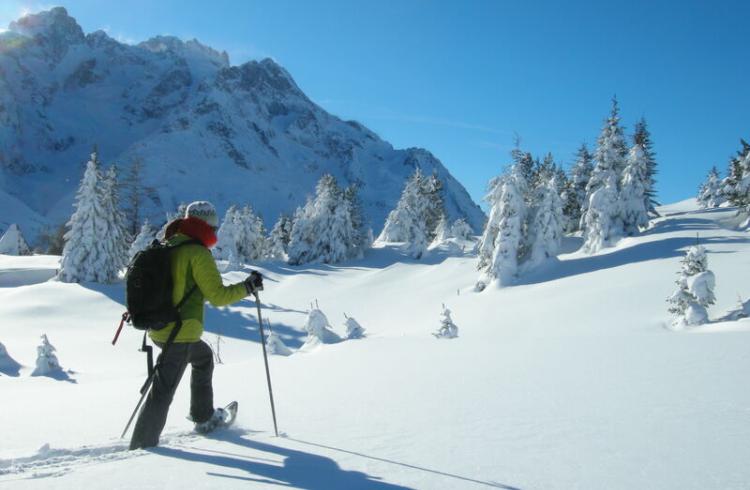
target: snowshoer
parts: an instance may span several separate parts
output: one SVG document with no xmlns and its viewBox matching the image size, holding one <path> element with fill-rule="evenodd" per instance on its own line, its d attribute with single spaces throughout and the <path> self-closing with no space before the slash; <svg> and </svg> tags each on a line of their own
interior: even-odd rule
<svg viewBox="0 0 750 490">
<path fill-rule="evenodd" d="M 238 301 L 262 288 L 262 276 L 254 270 L 245 281 L 225 287 L 209 248 L 216 244 L 218 220 L 215 208 L 207 201 L 192 202 L 186 209 L 185 217 L 168 227 L 165 238 L 170 246 L 189 241 L 201 242 L 177 247 L 170 253 L 171 269 L 173 281 L 173 304 L 178 304 L 193 286 L 198 285 L 180 310 L 183 323 L 172 345 L 162 353 L 167 355 L 160 362 L 160 367 L 156 372 L 151 390 L 139 414 L 130 444 L 130 450 L 156 446 L 167 419 L 168 411 L 175 392 L 187 365 L 191 364 L 191 386 L 190 418 L 195 424 L 196 432 L 208 432 L 228 416 L 222 408 L 214 409 L 212 378 L 214 365 L 212 349 L 200 338 L 203 332 L 204 304 L 206 300 L 215 306 L 224 306 Z M 162 350 L 174 326 L 173 322 L 161 330 L 148 332 L 150 337 Z"/>
</svg>

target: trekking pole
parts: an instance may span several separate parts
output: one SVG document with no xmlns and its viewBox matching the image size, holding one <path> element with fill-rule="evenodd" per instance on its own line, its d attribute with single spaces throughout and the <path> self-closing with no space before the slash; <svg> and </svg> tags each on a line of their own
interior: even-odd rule
<svg viewBox="0 0 750 490">
<path fill-rule="evenodd" d="M 261 337 L 264 360 L 271 407 L 274 427 L 276 437 L 278 437 L 278 432 L 274 401 L 269 368 L 266 347 L 266 341 L 262 318 L 261 316 L 260 299 L 257 291 L 252 294 L 254 294 L 256 304 Z"/>
<path fill-rule="evenodd" d="M 145 383 L 141 389 L 141 396 L 125 427 L 122 433 L 120 439 L 124 438 L 128 430 L 140 408 L 144 400 L 149 392 L 152 385 L 155 374 L 155 370 L 148 378 Z"/>
</svg>

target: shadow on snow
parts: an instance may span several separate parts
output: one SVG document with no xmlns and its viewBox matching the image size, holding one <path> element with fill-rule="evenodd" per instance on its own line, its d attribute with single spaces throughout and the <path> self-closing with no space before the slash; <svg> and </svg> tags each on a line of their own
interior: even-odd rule
<svg viewBox="0 0 750 490">
<path fill-rule="evenodd" d="M 206 475 L 241 481 L 252 482 L 311 490 L 343 490 L 356 489 L 391 490 L 405 490 L 410 488 L 385 482 L 379 478 L 359 471 L 342 470 L 333 459 L 316 454 L 282 447 L 246 438 L 243 432 L 227 431 L 213 437 L 245 448 L 272 454 L 284 458 L 281 465 L 272 460 L 223 452 L 191 448 L 182 449 L 167 447 L 159 447 L 148 450 L 155 454 L 184 460 L 204 463 L 229 469 L 247 472 L 248 476 L 209 471 Z M 291 439 L 286 439 L 297 443 L 340 452 L 456 479 L 508 490 L 519 490 L 516 488 L 492 482 L 486 482 L 385 459 L 369 456 L 359 453 L 313 443 Z M 188 451 L 184 449 L 194 449 L 199 452 Z"/>
</svg>

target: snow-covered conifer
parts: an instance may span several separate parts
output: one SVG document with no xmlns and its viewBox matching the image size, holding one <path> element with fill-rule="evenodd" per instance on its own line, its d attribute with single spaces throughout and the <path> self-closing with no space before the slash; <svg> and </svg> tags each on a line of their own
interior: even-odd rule
<svg viewBox="0 0 750 490">
<path fill-rule="evenodd" d="M 645 150 L 637 143 L 630 149 L 627 159 L 627 164 L 622 177 L 620 196 L 619 195 L 621 216 L 623 223 L 625 235 L 632 236 L 648 226 L 648 207 L 649 200 L 646 195 L 648 166 Z"/>
<path fill-rule="evenodd" d="M 450 236 L 461 239 L 466 240 L 470 240 L 474 232 L 472 228 L 464 218 L 457 218 L 452 224 L 450 228 Z"/>
<path fill-rule="evenodd" d="M 240 261 L 240 253 L 238 244 L 243 235 L 241 213 L 235 206 L 230 206 L 227 210 L 217 233 L 217 243 L 213 250 L 214 255 L 216 258 L 229 261 L 230 268 L 238 268 Z"/>
<path fill-rule="evenodd" d="M 645 206 L 649 215 L 654 216 L 660 216 L 656 209 L 659 204 L 656 199 L 655 182 L 656 184 L 655 176 L 657 172 L 657 164 L 650 135 L 645 118 L 641 118 L 635 125 L 633 140 L 635 145 L 639 145 L 642 149 L 645 162 L 644 191 Z"/>
<path fill-rule="evenodd" d="M 583 250 L 592 253 L 613 245 L 622 237 L 622 225 L 619 218 L 620 212 L 619 208 L 617 187 L 614 172 L 610 172 L 604 185 L 600 187 L 590 196 L 587 211 L 584 215 L 583 229 L 584 233 L 584 241 Z"/>
<path fill-rule="evenodd" d="M 359 339 L 365 337 L 365 329 L 352 317 L 345 315 L 345 321 L 346 339 Z"/>
<path fill-rule="evenodd" d="M 333 330 L 325 314 L 319 308 L 312 308 L 309 313 L 304 327 L 308 335 L 304 346 L 312 346 L 320 344 L 328 344 L 340 342 L 342 339 Z"/>
<path fill-rule="evenodd" d="M 262 219 L 254 213 L 251 207 L 247 205 L 239 211 L 239 223 L 240 235 L 236 244 L 238 252 L 242 261 L 247 262 L 261 260 L 266 257 L 268 246 L 266 240 L 266 230 Z"/>
<path fill-rule="evenodd" d="M 308 200 L 305 206 L 296 212 L 288 248 L 288 260 L 290 264 L 300 264 L 310 262 L 335 263 L 361 255 L 361 230 L 357 230 L 352 216 L 352 201 L 346 198 L 332 175 L 324 175 L 317 184 L 315 197 Z"/>
<path fill-rule="evenodd" d="M 137 253 L 147 248 L 156 238 L 157 231 L 149 222 L 147 218 L 141 227 L 139 232 L 130 247 L 128 255 L 129 255 L 129 263 L 134 258 Z"/>
<path fill-rule="evenodd" d="M 23 236 L 20 229 L 17 224 L 11 224 L 10 226 L 0 238 L 0 254 L 11 255 L 31 255 L 31 250 Z"/>
<path fill-rule="evenodd" d="M 359 196 L 359 187 L 353 184 L 344 189 L 343 196 L 348 208 L 354 233 L 351 256 L 361 258 L 365 250 L 371 247 L 372 241 L 371 237 L 372 233 L 371 229 L 367 226 L 361 200 Z"/>
<path fill-rule="evenodd" d="M 423 255 L 434 236 L 439 223 L 440 215 L 444 212 L 440 195 L 441 183 L 435 176 L 425 178 L 418 167 L 406 183 L 396 207 L 389 214 L 382 232 L 378 238 L 379 242 L 399 242 L 404 243 L 405 250 L 413 257 L 419 259 Z"/>
<path fill-rule="evenodd" d="M 724 201 L 724 197 L 721 190 L 722 184 L 717 168 L 714 166 L 709 173 L 705 182 L 701 186 L 697 198 L 699 205 L 703 208 L 714 208 L 720 206 Z"/>
<path fill-rule="evenodd" d="M 576 155 L 576 160 L 571 170 L 571 174 L 566 192 L 566 199 L 564 200 L 565 210 L 565 214 L 568 218 L 567 225 L 567 232 L 573 232 L 578 231 L 581 226 L 581 216 L 585 212 L 587 205 L 586 199 L 587 195 L 586 189 L 593 170 L 593 157 L 588 150 L 586 145 L 582 144 Z"/>
<path fill-rule="evenodd" d="M 119 191 L 120 185 L 118 181 L 118 171 L 116 165 L 111 165 L 108 169 L 102 181 L 101 191 L 106 212 L 108 218 L 106 222 L 108 229 L 104 241 L 106 246 L 111 247 L 111 251 L 112 259 L 115 263 L 115 267 L 119 270 L 123 269 L 127 264 L 128 258 L 128 251 L 131 239 L 129 234 L 125 216 L 120 207 L 120 196 Z"/>
<path fill-rule="evenodd" d="M 563 227 L 562 204 L 557 192 L 557 188 L 554 175 L 548 181 L 537 188 L 537 202 L 530 225 L 530 231 L 531 245 L 529 262 L 532 267 L 545 261 L 550 258 L 556 257 L 562 240 Z"/>
<path fill-rule="evenodd" d="M 518 267 L 519 251 L 524 241 L 523 226 L 527 211 L 524 196 L 526 188 L 526 182 L 519 167 L 514 165 L 508 174 L 495 178 L 490 181 L 488 194 L 485 198 L 490 206 L 490 214 L 483 234 L 479 244 L 479 260 L 478 267 L 483 273 L 476 287 L 481 290 L 490 281 L 496 280 L 500 286 L 509 284 L 516 275 Z"/>
<path fill-rule="evenodd" d="M 433 245 L 438 244 L 444 242 L 450 238 L 452 238 L 451 229 L 447 222 L 445 215 L 443 215 L 437 225 L 435 232 L 435 236 L 432 243 Z"/>
<path fill-rule="evenodd" d="M 441 315 L 441 323 L 439 328 L 433 335 L 437 338 L 445 338 L 450 339 L 458 337 L 458 328 L 453 321 L 451 317 L 451 312 L 444 304 Z"/>
<path fill-rule="evenodd" d="M 282 213 L 272 229 L 268 240 L 269 244 L 269 257 L 273 259 L 282 260 L 287 260 L 287 253 L 288 245 L 290 240 L 293 221 L 289 215 L 283 214 Z"/>
<path fill-rule="evenodd" d="M 670 305 L 669 312 L 673 314 L 673 327 L 678 328 L 703 324 L 708 321 L 707 307 L 715 303 L 715 296 L 713 291 L 715 286 L 715 276 L 708 268 L 708 262 L 705 248 L 699 245 L 689 248 L 681 263 L 681 270 L 677 282 L 678 288 L 667 300 Z"/>
<path fill-rule="evenodd" d="M 45 333 L 41 337 L 42 343 L 37 348 L 37 352 L 36 367 L 32 373 L 32 376 L 45 376 L 63 371 L 56 356 L 56 349 L 49 341 Z"/>
<path fill-rule="evenodd" d="M 123 251 L 123 237 L 116 224 L 117 219 L 112 213 L 112 201 L 102 196 L 102 189 L 111 190 L 110 183 L 102 184 L 99 172 L 99 163 L 96 153 L 92 153 L 76 196 L 75 211 L 66 226 L 68 230 L 64 236 L 65 242 L 58 278 L 65 282 L 91 281 L 96 282 L 111 282 L 116 279 L 127 257 Z"/>
</svg>

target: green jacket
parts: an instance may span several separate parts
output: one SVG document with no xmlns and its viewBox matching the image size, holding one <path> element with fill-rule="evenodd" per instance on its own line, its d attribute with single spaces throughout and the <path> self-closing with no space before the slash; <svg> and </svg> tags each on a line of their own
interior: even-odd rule
<svg viewBox="0 0 750 490">
<path fill-rule="evenodd" d="M 171 251 L 170 257 L 173 282 L 173 304 L 178 304 L 195 283 L 198 287 L 180 309 L 183 324 L 175 340 L 176 343 L 185 343 L 196 342 L 200 339 L 203 332 L 204 314 L 204 303 L 207 299 L 213 306 L 224 306 L 237 302 L 247 295 L 246 289 L 243 283 L 239 283 L 229 286 L 224 286 L 215 261 L 211 253 L 206 247 L 196 244 L 191 244 L 178 247 Z M 149 336 L 153 341 L 165 343 L 174 327 L 174 323 L 170 323 L 166 328 L 158 331 L 150 331 Z M 190 240 L 188 236 L 178 233 L 168 240 L 168 244 L 175 245 Z"/>
</svg>

